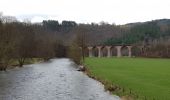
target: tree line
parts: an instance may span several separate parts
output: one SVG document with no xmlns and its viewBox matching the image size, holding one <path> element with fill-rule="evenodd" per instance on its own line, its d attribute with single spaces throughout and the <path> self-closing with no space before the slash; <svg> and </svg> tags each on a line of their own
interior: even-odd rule
<svg viewBox="0 0 170 100">
<path fill-rule="evenodd" d="M 7 68 L 10 64 L 11 60 L 15 60 L 19 62 L 19 66 L 23 66 L 24 63 L 27 58 L 43 58 L 45 61 L 53 57 L 70 57 L 74 59 L 78 63 L 80 63 L 82 57 L 84 58 L 85 54 L 84 53 L 86 46 L 91 45 L 123 45 L 127 44 L 136 45 L 142 45 L 146 47 L 142 56 L 149 57 L 170 57 L 170 41 L 169 43 L 170 37 L 170 20 L 168 19 L 157 20 L 141 23 L 134 23 L 123 25 L 107 24 L 109 23 L 102 22 L 98 24 L 94 23 L 88 24 L 84 24 L 82 23 L 78 24 L 74 21 L 63 21 L 60 23 L 55 20 L 45 20 L 41 23 L 37 23 L 19 22 L 15 17 L 7 16 L 2 16 L 1 14 L 0 19 L 0 69 L 3 70 Z M 81 53 L 80 51 L 81 46 Z"/>
<path fill-rule="evenodd" d="M 61 28 L 65 27 L 66 30 L 70 32 L 71 28 L 76 27 L 76 23 L 69 21 L 63 21 L 61 26 L 60 24 L 60 30 L 55 30 L 58 28 L 56 27 L 57 23 L 58 22 L 49 20 L 50 21 L 45 21 L 44 20 L 42 24 L 35 24 L 17 21 L 15 17 L 1 16 L 0 23 L 0 70 L 6 70 L 6 69 L 10 64 L 13 60 L 18 62 L 18 64 L 21 68 L 24 64 L 26 59 L 31 58 L 42 58 L 45 60 L 47 60 L 54 57 L 67 57 L 69 53 L 68 52 L 70 48 L 69 48 L 68 44 L 65 43 L 63 39 L 65 37 L 58 33 L 64 29 Z"/>
<path fill-rule="evenodd" d="M 104 41 L 104 44 L 109 45 L 117 44 L 126 45 L 130 44 L 133 45 L 140 45 L 145 47 L 144 50 L 144 52 L 139 56 L 150 57 L 157 57 L 166 58 L 170 58 L 170 20 L 168 19 L 163 19 L 159 20 L 155 20 L 147 22 L 141 23 L 133 23 L 121 26 L 126 30 L 122 31 L 122 36 L 117 38 L 118 37 L 115 37 L 109 38 Z"/>
</svg>

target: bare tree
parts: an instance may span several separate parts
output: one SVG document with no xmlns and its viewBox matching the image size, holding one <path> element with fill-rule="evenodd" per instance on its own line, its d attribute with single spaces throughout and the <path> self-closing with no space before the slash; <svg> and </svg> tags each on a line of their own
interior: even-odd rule
<svg viewBox="0 0 170 100">
<path fill-rule="evenodd" d="M 75 42 L 74 42 L 69 46 L 68 57 L 71 58 L 75 63 L 80 64 L 81 64 L 81 54 L 78 44 Z"/>
<path fill-rule="evenodd" d="M 17 40 L 16 47 L 16 54 L 15 56 L 18 60 L 20 68 L 21 67 L 22 67 L 26 59 L 26 58 L 30 58 L 34 57 L 35 53 L 34 53 L 36 49 L 36 46 L 34 33 L 32 29 L 31 25 L 24 23 L 20 23 L 16 24 L 17 28 L 16 27 L 17 31 L 17 38 L 16 42 Z"/>
<path fill-rule="evenodd" d="M 17 18 L 13 16 L 1 16 L 1 18 L 3 22 L 4 23 L 8 23 L 17 22 Z"/>
<path fill-rule="evenodd" d="M 2 70 L 6 70 L 6 69 L 8 66 L 13 56 L 14 44 L 15 46 L 14 38 L 14 34 L 12 34 L 13 30 L 14 30 L 14 26 L 11 24 L 6 23 L 4 24 L 0 23 L 0 69 Z"/>
<path fill-rule="evenodd" d="M 86 41 L 86 35 L 87 29 L 83 28 L 84 27 L 79 27 L 78 29 L 77 27 L 75 34 L 76 32 L 76 40 L 75 40 L 77 44 L 78 45 L 80 50 L 81 50 L 82 62 L 83 64 L 85 59 L 85 55 Z"/>
</svg>

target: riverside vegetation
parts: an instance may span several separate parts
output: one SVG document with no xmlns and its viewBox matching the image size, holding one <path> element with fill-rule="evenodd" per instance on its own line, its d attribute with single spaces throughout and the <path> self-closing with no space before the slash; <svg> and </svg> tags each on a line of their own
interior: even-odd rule
<svg viewBox="0 0 170 100">
<path fill-rule="evenodd" d="M 84 60 L 85 55 L 84 50 L 87 45 L 125 45 L 129 44 L 134 45 L 142 45 L 144 46 L 149 45 L 150 48 L 145 48 L 144 52 L 142 56 L 149 57 L 153 57 L 170 58 L 170 19 L 164 19 L 156 20 L 140 23 L 133 23 L 122 25 L 109 24 L 105 22 L 86 24 L 79 24 L 74 21 L 67 21 L 63 20 L 60 24 L 57 20 L 44 20 L 43 22 L 39 23 L 20 22 L 13 16 L 3 16 L 0 12 L 0 70 L 5 70 L 10 64 L 11 60 L 17 60 L 20 66 L 24 65 L 25 59 L 34 58 L 42 58 L 45 60 L 55 57 L 69 57 L 73 59 L 78 63 L 80 63 L 81 53 Z M 77 52 L 79 47 L 82 47 L 82 53 Z"/>
</svg>

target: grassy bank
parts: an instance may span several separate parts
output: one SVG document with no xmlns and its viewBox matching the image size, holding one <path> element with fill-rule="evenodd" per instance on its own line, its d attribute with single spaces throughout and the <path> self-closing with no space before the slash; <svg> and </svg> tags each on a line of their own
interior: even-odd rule
<svg viewBox="0 0 170 100">
<path fill-rule="evenodd" d="M 134 95 L 136 99 L 157 100 L 170 100 L 170 59 L 158 59 L 138 58 L 86 58 L 85 63 L 87 67 L 90 71 L 91 76 L 94 76 L 101 80 L 107 84 L 113 87 L 117 87 L 119 88 L 115 88 L 115 93 L 119 95 Z"/>
</svg>

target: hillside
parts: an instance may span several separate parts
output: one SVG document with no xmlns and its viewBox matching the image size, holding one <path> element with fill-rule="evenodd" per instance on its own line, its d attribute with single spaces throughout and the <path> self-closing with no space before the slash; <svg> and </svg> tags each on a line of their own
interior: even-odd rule
<svg viewBox="0 0 170 100">
<path fill-rule="evenodd" d="M 127 28 L 126 29 L 124 32 L 121 33 L 123 34 L 122 37 L 118 38 L 113 37 L 113 38 L 108 39 L 104 42 L 107 44 L 132 44 L 144 41 L 145 42 L 151 42 L 156 40 L 165 39 L 169 39 L 170 33 L 170 19 L 162 19 L 158 20 L 155 20 L 141 23 L 137 22 L 139 23 L 132 23 L 120 26 L 123 28 Z"/>
<path fill-rule="evenodd" d="M 72 21 L 65 21 L 60 24 L 59 24 L 57 20 L 55 28 L 54 26 L 54 22 L 56 21 L 45 21 L 53 24 L 48 24 L 43 22 L 43 25 L 49 30 L 53 31 L 58 34 L 59 37 L 72 41 L 76 35 L 78 29 L 81 28 L 83 29 L 86 37 L 86 40 L 87 44 L 110 44 L 108 45 L 117 44 L 132 44 L 144 41 L 146 42 L 155 40 L 159 40 L 161 38 L 166 38 L 170 36 L 170 19 L 158 19 L 160 20 L 155 20 L 144 22 L 131 23 L 123 25 L 112 25 L 104 23 L 99 25 L 100 24 L 77 24 L 76 22 Z M 71 43 L 69 42 L 67 41 L 67 43 Z"/>
</svg>

